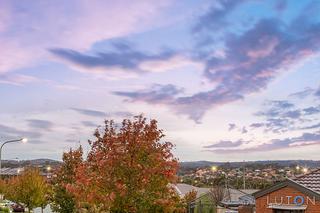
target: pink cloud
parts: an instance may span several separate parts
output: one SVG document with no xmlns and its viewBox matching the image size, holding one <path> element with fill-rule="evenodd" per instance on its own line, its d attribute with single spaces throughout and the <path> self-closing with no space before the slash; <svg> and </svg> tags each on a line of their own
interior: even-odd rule
<svg viewBox="0 0 320 213">
<path fill-rule="evenodd" d="M 47 48 L 56 47 L 65 47 L 80 50 L 87 50 L 96 42 L 106 39 L 124 36 L 158 26 L 153 23 L 156 18 L 159 22 L 161 11 L 170 5 L 171 0 L 157 1 L 158 2 L 144 0 L 140 1 L 119 1 L 75 0 L 65 1 L 63 0 L 51 1 L 27 0 L 22 2 L 11 1 L 1 5 L 0 12 L 0 32 L 4 32 L 0 35 L 0 42 L 1 48 L 5 50 L 1 52 L 0 59 L 0 73 L 3 73 L 27 66 L 38 61 L 42 58 L 47 58 L 52 56 L 47 52 Z"/>
<path fill-rule="evenodd" d="M 8 74 L 6 75 L 0 75 L 0 84 L 9 84 L 19 86 L 21 86 L 27 83 L 35 82 L 40 80 L 32 76 L 17 74 Z"/>
<path fill-rule="evenodd" d="M 273 37 L 269 38 L 269 36 L 265 36 L 261 38 L 258 40 L 259 46 L 248 51 L 247 55 L 250 57 L 255 59 L 260 58 L 266 57 L 271 54 L 279 43 L 279 40 L 275 37 Z"/>
</svg>

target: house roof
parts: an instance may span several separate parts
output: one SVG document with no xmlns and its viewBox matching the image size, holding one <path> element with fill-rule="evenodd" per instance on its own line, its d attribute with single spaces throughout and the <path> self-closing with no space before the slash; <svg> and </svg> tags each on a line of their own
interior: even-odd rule
<svg viewBox="0 0 320 213">
<path fill-rule="evenodd" d="M 313 170 L 309 173 L 299 176 L 294 179 L 294 181 L 316 192 L 320 193 L 320 168 Z"/>
<path fill-rule="evenodd" d="M 173 186 L 180 196 L 180 197 L 184 197 L 184 195 L 193 190 L 195 190 L 197 193 L 197 198 L 203 195 L 208 193 L 210 190 L 210 188 L 203 188 L 197 187 L 187 184 L 181 183 L 177 183 L 179 184 L 173 185 Z M 230 199 L 233 200 L 239 200 L 239 198 L 244 196 L 253 194 L 253 193 L 258 191 L 259 190 L 251 189 L 239 190 L 231 188 L 228 188 L 228 190 L 230 194 Z"/>
<path fill-rule="evenodd" d="M 245 198 L 247 196 L 251 196 L 251 194 L 259 190 L 248 189 L 246 190 L 240 190 L 232 188 L 228 188 L 229 194 L 230 192 L 230 197 L 225 198 L 224 200 L 227 201 L 238 201 L 242 199 L 240 198 Z"/>
<path fill-rule="evenodd" d="M 197 187 L 187 184 L 181 183 L 177 183 L 179 184 L 174 185 L 175 190 L 177 191 L 180 197 L 184 197 L 184 195 L 193 190 L 197 192 L 197 197 L 199 197 L 204 194 L 208 192 L 209 192 L 210 189 L 208 188 L 201 188 Z"/>
<path fill-rule="evenodd" d="M 221 203 L 224 206 L 232 207 L 232 206 L 236 207 L 240 205 L 245 203 L 248 204 L 254 204 L 255 201 L 253 196 L 251 194 L 259 190 L 250 189 L 244 190 L 240 190 L 232 188 L 227 188 L 226 192 L 225 197 Z M 197 193 L 196 201 L 197 200 L 204 196 L 208 196 L 210 189 L 211 188 L 202 188 L 193 186 L 188 184 L 180 183 L 179 184 L 173 185 L 173 186 L 179 195 L 181 197 L 185 197 L 183 196 L 194 189 Z"/>
</svg>

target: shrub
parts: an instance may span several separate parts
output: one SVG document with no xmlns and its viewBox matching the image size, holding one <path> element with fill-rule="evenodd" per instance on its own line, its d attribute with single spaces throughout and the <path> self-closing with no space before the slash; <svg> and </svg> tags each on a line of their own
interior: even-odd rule
<svg viewBox="0 0 320 213">
<path fill-rule="evenodd" d="M 9 208 L 5 207 L 0 207 L 0 213 L 10 213 L 10 212 Z"/>
</svg>

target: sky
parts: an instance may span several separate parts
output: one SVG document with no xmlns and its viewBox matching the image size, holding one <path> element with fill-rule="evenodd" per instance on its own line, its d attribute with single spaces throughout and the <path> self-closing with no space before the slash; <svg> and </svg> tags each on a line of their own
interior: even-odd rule
<svg viewBox="0 0 320 213">
<path fill-rule="evenodd" d="M 93 131 L 107 119 L 113 119 L 117 122 L 141 113 L 148 118 L 157 119 L 166 136 L 165 140 L 175 144 L 174 154 L 182 161 L 208 160 L 213 161 L 236 161 L 298 159 L 320 160 L 320 13 L 320 1 L 270 0 L 183 0 L 136 0 L 103 1 L 93 0 L 0 0 L 0 141 L 25 137 L 30 140 L 25 144 L 8 144 L 3 149 L 3 159 L 19 159 L 50 158 L 60 160 L 63 152 L 80 144 L 88 151 L 87 139 L 92 139 Z"/>
</svg>

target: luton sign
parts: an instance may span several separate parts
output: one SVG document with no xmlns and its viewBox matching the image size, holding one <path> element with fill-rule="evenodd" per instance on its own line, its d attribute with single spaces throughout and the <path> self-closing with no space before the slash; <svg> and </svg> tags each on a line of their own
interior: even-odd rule
<svg viewBox="0 0 320 213">
<path fill-rule="evenodd" d="M 267 204 L 270 205 L 294 205 L 298 206 L 305 205 L 316 205 L 316 198 L 307 196 L 306 197 L 299 195 L 297 196 L 275 196 L 273 197 L 267 196 Z"/>
</svg>

